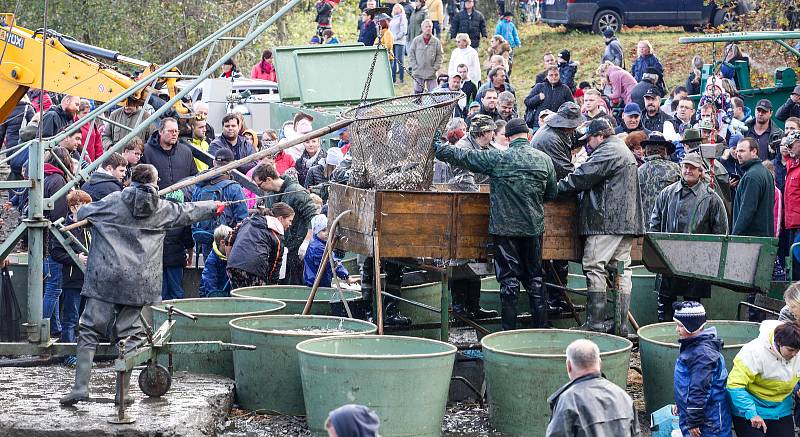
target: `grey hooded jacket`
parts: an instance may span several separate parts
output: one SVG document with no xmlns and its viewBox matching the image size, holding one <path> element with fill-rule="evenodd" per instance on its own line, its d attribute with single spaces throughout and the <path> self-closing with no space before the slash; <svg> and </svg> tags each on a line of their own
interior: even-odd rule
<svg viewBox="0 0 800 437">
<path fill-rule="evenodd" d="M 612 136 L 600 144 L 591 154 L 588 160 L 567 176 L 558 182 L 558 194 L 561 196 L 580 193 L 578 230 L 580 235 L 627 235 L 638 236 L 644 234 L 644 223 L 639 186 L 636 160 L 633 154 L 619 138 Z"/>
<path fill-rule="evenodd" d="M 163 245 L 165 233 L 168 228 L 187 226 L 195 222 L 212 218 L 215 213 L 215 202 L 209 201 L 180 204 L 160 199 L 154 186 L 140 185 L 129 187 L 83 207 L 78 212 L 78 220 L 87 219 L 91 225 L 91 242 L 82 295 L 111 303 L 135 306 L 144 306 L 157 301 L 161 298 Z"/>
</svg>

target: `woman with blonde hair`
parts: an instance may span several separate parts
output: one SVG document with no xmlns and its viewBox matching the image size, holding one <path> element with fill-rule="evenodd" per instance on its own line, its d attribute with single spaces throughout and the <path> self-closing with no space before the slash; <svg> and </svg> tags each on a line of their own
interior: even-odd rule
<svg viewBox="0 0 800 437">
<path fill-rule="evenodd" d="M 607 93 L 613 105 L 624 105 L 631 102 L 631 90 L 636 86 L 637 82 L 632 75 L 625 70 L 613 64 L 609 61 L 606 61 L 598 67 L 597 74 L 601 79 L 603 86 L 611 89 Z"/>
<path fill-rule="evenodd" d="M 462 64 L 466 65 L 468 69 L 468 79 L 478 85 L 481 81 L 481 67 L 478 53 L 471 45 L 471 40 L 468 34 L 464 33 L 458 33 L 455 38 L 457 46 L 452 52 L 448 66 L 448 75 L 451 76 L 458 74 L 458 65 Z M 462 80 L 466 80 L 467 78 L 462 78 Z"/>
</svg>

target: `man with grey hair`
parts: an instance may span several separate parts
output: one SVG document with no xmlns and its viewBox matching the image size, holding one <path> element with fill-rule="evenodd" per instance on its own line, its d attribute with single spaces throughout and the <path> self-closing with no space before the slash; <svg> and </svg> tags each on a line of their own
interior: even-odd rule
<svg viewBox="0 0 800 437">
<path fill-rule="evenodd" d="M 506 90 L 502 92 L 498 95 L 497 111 L 500 119 L 507 122 L 511 119 L 517 117 L 516 99 L 515 95 L 511 92 Z"/>
<path fill-rule="evenodd" d="M 196 119 L 202 119 L 207 121 L 209 117 L 209 105 L 201 101 L 195 101 L 192 108 Z M 213 126 L 207 122 L 206 125 L 205 141 L 210 145 L 212 141 L 216 138 L 215 132 Z"/>
<path fill-rule="evenodd" d="M 408 62 L 414 82 L 414 93 L 428 92 L 434 89 L 436 85 L 436 75 L 443 61 L 443 52 L 442 45 L 439 39 L 432 35 L 433 25 L 431 19 L 425 19 L 421 25 L 421 34 L 414 38 L 407 50 L 408 54 Z"/>
<path fill-rule="evenodd" d="M 552 412 L 552 417 L 546 431 L 546 437 L 601 436 L 630 437 L 640 436 L 640 431 L 637 416 L 631 397 L 621 388 L 602 376 L 600 353 L 598 346 L 590 340 L 580 339 L 571 343 L 566 350 L 566 368 L 570 381 L 547 399 Z"/>
</svg>

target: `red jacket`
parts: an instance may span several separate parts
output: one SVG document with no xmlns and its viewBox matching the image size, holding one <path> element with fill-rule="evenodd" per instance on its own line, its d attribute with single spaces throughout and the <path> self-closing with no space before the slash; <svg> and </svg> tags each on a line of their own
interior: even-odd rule
<svg viewBox="0 0 800 437">
<path fill-rule="evenodd" d="M 283 176 L 286 171 L 290 168 L 295 168 L 295 160 L 289 154 L 284 151 L 280 151 L 275 158 L 275 166 L 276 170 L 279 175 Z"/>
<path fill-rule="evenodd" d="M 81 126 L 81 131 L 82 135 L 79 150 L 82 150 L 83 145 L 87 143 L 87 139 L 91 128 L 92 133 L 87 145 L 88 149 L 86 152 L 86 156 L 88 156 L 91 163 L 103 154 L 102 136 L 94 122 L 90 122 Z"/>
<path fill-rule="evenodd" d="M 784 212 L 784 221 L 786 229 L 800 229 L 800 159 L 790 159 L 787 161 L 786 170 L 786 180 L 783 194 L 785 211 Z"/>
</svg>

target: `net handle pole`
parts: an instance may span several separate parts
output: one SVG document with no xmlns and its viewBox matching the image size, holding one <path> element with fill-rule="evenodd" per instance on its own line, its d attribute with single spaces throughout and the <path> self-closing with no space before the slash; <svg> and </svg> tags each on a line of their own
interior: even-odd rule
<svg viewBox="0 0 800 437">
<path fill-rule="evenodd" d="M 356 120 L 352 119 L 343 119 L 283 143 L 259 151 L 254 154 L 248 156 L 231 162 L 225 165 L 208 171 L 195 176 L 178 182 L 157 192 L 160 196 L 195 184 L 215 177 L 221 174 L 237 168 L 244 164 L 259 160 L 269 155 L 273 155 L 288 148 L 305 142 L 312 139 L 321 137 L 351 124 Z M 62 231 L 67 231 L 84 226 L 89 222 L 85 219 L 65 227 Z"/>
</svg>

